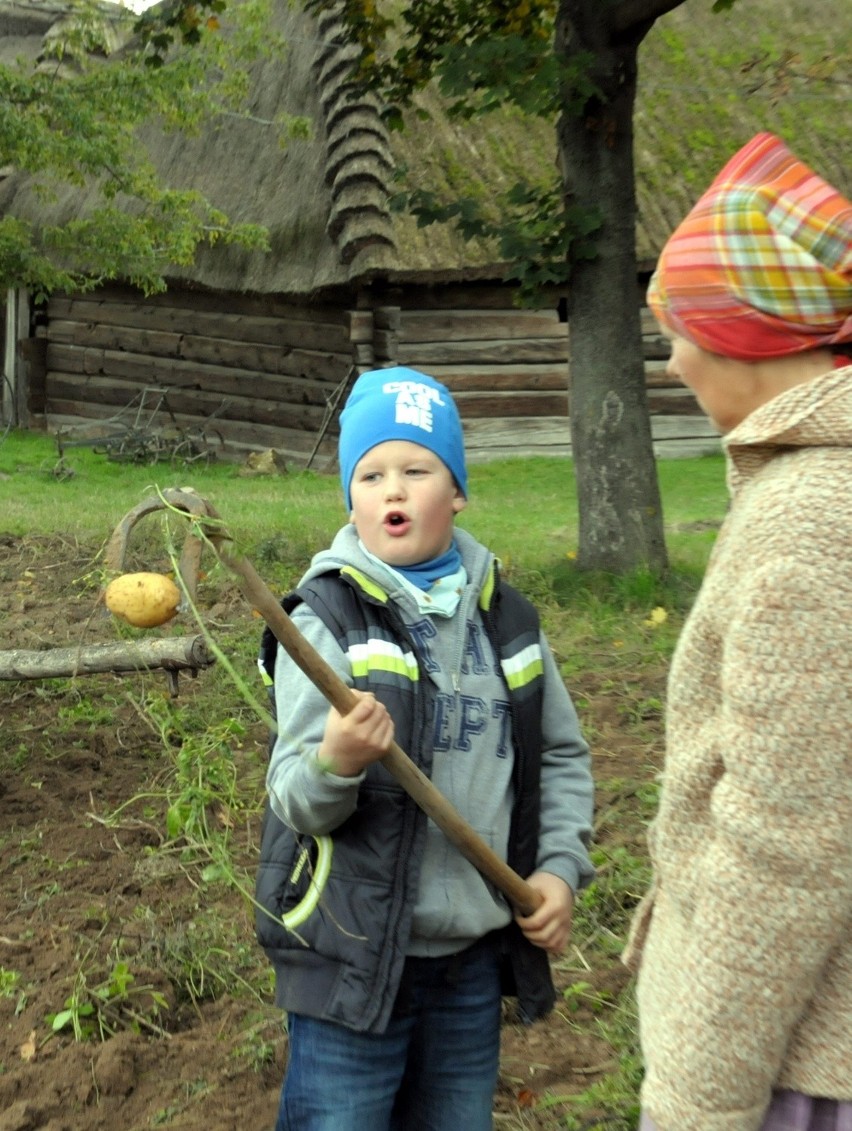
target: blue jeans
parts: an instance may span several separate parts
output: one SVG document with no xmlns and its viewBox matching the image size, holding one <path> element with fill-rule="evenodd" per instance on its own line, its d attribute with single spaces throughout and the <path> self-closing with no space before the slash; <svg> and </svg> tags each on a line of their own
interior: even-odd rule
<svg viewBox="0 0 852 1131">
<path fill-rule="evenodd" d="M 276 1131 L 491 1131 L 493 1100 L 499 1068 L 501 1001 L 498 961 L 494 948 L 483 942 L 457 955 L 440 959 L 407 959 L 403 980 L 389 1025 L 384 1034 L 358 1033 L 336 1024 L 292 1013 L 288 1017 L 289 1061 L 282 1091 Z"/>
</svg>

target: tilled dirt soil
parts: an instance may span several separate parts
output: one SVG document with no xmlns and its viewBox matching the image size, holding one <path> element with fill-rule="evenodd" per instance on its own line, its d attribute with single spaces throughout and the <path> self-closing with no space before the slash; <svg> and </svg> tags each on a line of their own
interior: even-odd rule
<svg viewBox="0 0 852 1131">
<path fill-rule="evenodd" d="M 0 681 L 0 1131 L 140 1131 L 154 1127 L 215 1131 L 272 1131 L 287 1048 L 280 1017 L 270 1003 L 268 970 L 255 944 L 250 903 L 230 886 L 204 882 L 202 863 L 166 837 L 164 738 L 140 703 L 168 692 L 164 674 L 104 675 Z M 97 588 L 87 581 L 99 548 L 61 537 L 20 537 L 0 534 L 0 650 L 46 650 L 116 641 L 116 630 L 97 601 Z M 580 1092 L 613 1067 L 612 1050 L 599 1034 L 593 1013 L 581 1005 L 527 1029 L 506 1013 L 496 1127 L 557 1128 L 567 1105 L 551 1100 Z M 622 714 L 605 690 L 581 689 L 594 723 L 597 778 L 630 783 L 645 774 L 649 747 L 624 731 Z M 235 853 L 250 877 L 259 828 L 266 735 L 263 723 L 248 721 L 234 758 L 244 782 L 256 783 L 256 804 L 209 814 L 229 829 Z M 627 977 L 615 957 L 584 968 L 585 957 L 570 953 L 553 967 L 560 990 L 582 978 L 601 996 L 615 995 Z M 214 675 L 208 670 L 192 680 L 180 675 L 178 701 L 212 719 L 227 716 L 234 704 L 220 692 L 211 696 Z M 214 631 L 246 622 L 252 616 L 236 589 L 219 594 L 207 614 Z M 75 1040 L 74 1023 L 91 1026 L 97 1017 L 81 1009 L 97 993 L 105 1033 Z M 641 830 L 635 822 L 625 826 L 625 844 L 641 853 Z M 661 673 L 646 673 L 650 694 L 660 694 Z M 597 804 L 611 807 L 617 796 L 604 786 Z M 156 631 L 180 635 L 194 630 L 178 626 Z"/>
</svg>

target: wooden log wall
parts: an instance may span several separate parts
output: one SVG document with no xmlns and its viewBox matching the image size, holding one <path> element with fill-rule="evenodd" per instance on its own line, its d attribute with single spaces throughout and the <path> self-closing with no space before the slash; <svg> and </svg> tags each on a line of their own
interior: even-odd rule
<svg viewBox="0 0 852 1131">
<path fill-rule="evenodd" d="M 226 458 L 244 458 L 247 452 L 271 448 L 298 467 L 333 468 L 336 457 L 337 417 L 354 375 L 367 368 L 399 364 L 421 369 L 447 384 L 459 403 L 471 463 L 507 455 L 570 455 L 568 327 L 559 316 L 557 298 L 547 311 L 514 308 L 506 286 L 470 283 L 400 288 L 383 298 L 371 293 L 314 303 L 269 298 L 176 291 L 146 298 L 130 288 L 106 287 L 91 295 L 51 298 L 47 309 L 44 418 L 50 432 L 63 432 L 70 439 L 158 428 L 205 440 L 213 452 Z M 719 438 L 688 390 L 665 377 L 668 349 L 648 311 L 642 311 L 647 383 L 655 451 L 661 457 L 719 451 Z"/>
<path fill-rule="evenodd" d="M 110 288 L 89 295 L 52 298 L 48 304 L 45 415 L 49 429 L 73 439 L 89 434 L 120 435 L 126 429 L 164 429 L 206 439 L 211 449 L 230 458 L 270 447 L 302 466 L 336 419 L 335 409 L 356 361 L 371 361 L 372 312 L 347 311 L 342 305 L 303 305 L 276 300 L 176 292 L 144 298 L 130 289 Z M 81 428 L 81 421 L 89 421 L 98 427 Z"/>
<path fill-rule="evenodd" d="M 421 307 L 414 307 L 412 292 L 401 298 L 397 350 L 398 362 L 428 372 L 449 386 L 456 399 L 464 425 L 469 461 L 476 462 L 506 455 L 570 455 L 568 325 L 560 319 L 555 302 L 553 310 L 523 310 L 512 306 L 504 288 L 449 287 L 420 294 Z M 642 319 L 649 407 L 655 452 L 660 457 L 690 456 L 719 450 L 719 438 L 690 391 L 666 376 L 665 367 L 670 351 L 648 310 L 643 308 Z"/>
</svg>

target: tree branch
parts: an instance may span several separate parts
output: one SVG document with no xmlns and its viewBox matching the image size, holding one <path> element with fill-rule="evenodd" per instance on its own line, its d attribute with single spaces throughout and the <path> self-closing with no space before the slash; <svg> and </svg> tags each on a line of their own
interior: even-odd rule
<svg viewBox="0 0 852 1131">
<path fill-rule="evenodd" d="M 656 19 L 681 6 L 684 0 L 622 0 L 607 22 L 614 33 L 620 35 L 625 33 L 643 24 L 653 23 Z"/>
<path fill-rule="evenodd" d="M 57 678 L 72 678 L 83 675 L 107 672 L 119 673 L 161 668 L 170 671 L 189 669 L 194 671 L 211 666 L 215 661 L 202 636 L 184 636 L 160 638 L 33 651 L 20 650 L 0 651 L 0 680 L 11 680 Z"/>
</svg>

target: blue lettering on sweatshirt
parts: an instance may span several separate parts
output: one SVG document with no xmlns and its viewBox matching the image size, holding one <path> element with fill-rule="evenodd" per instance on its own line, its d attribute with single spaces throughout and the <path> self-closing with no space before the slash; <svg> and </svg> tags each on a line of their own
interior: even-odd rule
<svg viewBox="0 0 852 1131">
<path fill-rule="evenodd" d="M 462 666 L 462 673 L 467 675 L 471 672 L 478 674 L 485 674 L 495 669 L 493 664 L 489 665 L 488 658 L 490 651 L 486 652 L 484 646 L 483 634 L 479 625 L 469 621 L 467 625 L 465 648 Z"/>
<path fill-rule="evenodd" d="M 444 693 L 438 693 L 435 703 L 433 738 L 433 746 L 436 751 L 448 751 L 452 745 L 451 721 L 455 705 L 455 696 Z"/>
<path fill-rule="evenodd" d="M 436 637 L 437 631 L 431 618 L 426 617 L 408 627 L 417 647 L 422 670 L 427 673 L 433 673 L 439 670 L 439 665 L 434 658 L 428 641 Z"/>
<path fill-rule="evenodd" d="M 510 703 L 505 700 L 493 700 L 489 703 L 481 697 L 440 693 L 436 696 L 433 731 L 435 751 L 447 752 L 453 749 L 462 752 L 470 752 L 473 738 L 485 732 L 489 719 L 496 720 L 497 725 L 491 727 L 496 757 L 505 758 L 511 751 L 511 726 Z"/>
<path fill-rule="evenodd" d="M 460 695 L 461 713 L 459 721 L 456 742 L 456 747 L 463 751 L 471 751 L 471 736 L 479 735 L 484 731 L 488 714 L 486 701 L 476 696 Z"/>
<path fill-rule="evenodd" d="M 498 720 L 499 726 L 499 738 L 496 752 L 498 757 L 505 758 L 511 750 L 511 706 L 509 702 L 504 700 L 493 700 L 492 705 L 492 717 Z"/>
<path fill-rule="evenodd" d="M 480 625 L 467 621 L 461 673 L 465 680 L 465 693 L 438 692 L 435 702 L 433 733 L 434 751 L 441 752 L 455 751 L 471 752 L 475 738 L 485 735 L 484 740 L 492 746 L 497 757 L 505 759 L 511 752 L 511 724 L 510 705 L 507 698 L 492 698 L 474 694 L 478 690 L 491 690 L 503 686 L 502 676 L 489 641 Z M 415 641 L 422 672 L 432 674 L 442 670 L 435 657 L 432 645 L 438 633 L 432 618 L 425 617 L 408 627 Z"/>
</svg>

